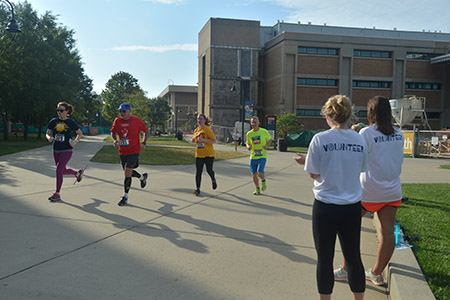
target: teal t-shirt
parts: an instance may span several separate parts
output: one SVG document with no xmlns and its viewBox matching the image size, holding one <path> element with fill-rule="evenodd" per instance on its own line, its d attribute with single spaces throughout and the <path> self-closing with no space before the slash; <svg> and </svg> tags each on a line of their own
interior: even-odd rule
<svg viewBox="0 0 450 300">
<path fill-rule="evenodd" d="M 267 145 L 267 142 L 271 140 L 271 137 L 267 130 L 263 128 L 259 128 L 259 130 L 258 131 L 250 130 L 247 134 L 246 143 L 253 146 L 252 147 L 250 159 L 254 159 L 267 158 L 267 150 L 263 147 Z"/>
</svg>

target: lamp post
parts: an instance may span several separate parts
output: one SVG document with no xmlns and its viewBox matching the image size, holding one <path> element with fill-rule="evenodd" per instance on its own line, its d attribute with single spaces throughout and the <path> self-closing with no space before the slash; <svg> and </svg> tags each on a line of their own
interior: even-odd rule
<svg viewBox="0 0 450 300">
<path fill-rule="evenodd" d="M 180 113 L 183 111 L 177 107 L 175 107 L 175 134 L 178 135 L 178 125 L 177 127 L 178 123 L 177 125 L 178 119 L 178 113 Z"/>
<path fill-rule="evenodd" d="M 15 19 L 14 14 L 14 8 L 10 1 L 8 0 L 0 0 L 0 1 L 4 1 L 9 4 L 11 13 L 12 14 L 12 18 L 8 24 L 7 23 L 6 31 L 13 32 L 21 32 L 20 28 Z"/>
<path fill-rule="evenodd" d="M 242 124 L 241 133 L 241 145 L 245 146 L 246 144 L 245 140 L 244 139 L 244 134 L 245 128 L 244 124 L 245 120 L 245 105 L 243 93 L 243 83 L 242 85 L 243 79 L 240 77 L 236 77 L 238 78 L 233 81 L 233 85 L 230 91 L 233 92 L 234 92 L 237 90 L 235 86 L 235 82 L 237 79 L 240 83 L 240 95 L 239 93 L 240 100 L 241 120 L 241 126 Z"/>
</svg>

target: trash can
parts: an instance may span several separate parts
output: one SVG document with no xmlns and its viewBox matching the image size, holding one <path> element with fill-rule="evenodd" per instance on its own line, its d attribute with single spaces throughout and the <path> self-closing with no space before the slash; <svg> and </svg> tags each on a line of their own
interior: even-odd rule
<svg viewBox="0 0 450 300">
<path fill-rule="evenodd" d="M 176 133 L 176 137 L 179 141 L 183 140 L 183 132 L 179 131 Z"/>
<path fill-rule="evenodd" d="M 277 141 L 277 148 L 279 152 L 285 152 L 287 151 L 288 143 L 287 145 L 287 140 L 283 138 L 279 138 Z"/>
</svg>

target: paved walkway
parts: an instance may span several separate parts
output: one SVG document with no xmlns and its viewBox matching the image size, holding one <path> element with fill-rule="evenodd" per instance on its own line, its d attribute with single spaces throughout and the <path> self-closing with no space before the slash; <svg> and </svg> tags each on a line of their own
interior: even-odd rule
<svg viewBox="0 0 450 300">
<path fill-rule="evenodd" d="M 68 167 L 77 168 L 89 166 L 82 182 L 73 185 L 74 179 L 66 176 L 62 192 L 62 203 L 51 203 L 46 199 L 54 192 L 55 172 L 50 146 L 0 157 L 0 299 L 16 300 L 23 299 L 171 299 L 201 300 L 218 299 L 316 299 L 315 267 L 316 260 L 311 231 L 312 181 L 292 159 L 293 154 L 270 151 L 266 169 L 268 188 L 261 196 L 252 196 L 253 186 L 248 166 L 248 157 L 216 162 L 214 166 L 219 187 L 214 192 L 205 171 L 203 178 L 201 198 L 193 196 L 195 166 L 140 166 L 139 172 L 149 172 L 149 184 L 142 190 L 134 180 L 128 206 L 120 207 L 116 204 L 123 192 L 123 177 L 120 165 L 92 163 L 90 159 L 102 146 L 102 136 L 85 138 L 77 147 Z M 406 159 L 403 182 L 423 181 L 423 176 L 415 177 L 416 172 L 427 172 L 426 181 L 441 182 L 449 175 L 436 167 L 440 161 L 432 160 Z M 363 218 L 362 241 L 363 261 L 366 267 L 373 264 L 376 256 L 376 236 L 371 218 Z M 387 299 L 385 288 L 367 284 L 366 299 Z M 335 283 L 334 299 L 351 299 L 348 284 Z M 337 267 L 341 261 L 341 255 L 338 249 L 335 261 Z M 215 145 L 219 148 L 233 149 L 227 146 Z"/>
</svg>

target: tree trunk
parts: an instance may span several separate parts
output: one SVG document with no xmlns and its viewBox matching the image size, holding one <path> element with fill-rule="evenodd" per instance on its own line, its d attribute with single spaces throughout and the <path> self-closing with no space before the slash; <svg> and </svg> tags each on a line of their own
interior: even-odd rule
<svg viewBox="0 0 450 300">
<path fill-rule="evenodd" d="M 24 129 L 23 134 L 24 140 L 27 140 L 28 139 L 28 135 L 29 125 L 28 121 L 27 121 L 23 123 Z"/>
<path fill-rule="evenodd" d="M 4 112 L 3 114 L 2 112 L 2 119 L 4 126 L 4 133 L 3 138 L 5 141 L 9 140 L 9 114 L 8 112 Z"/>
</svg>

